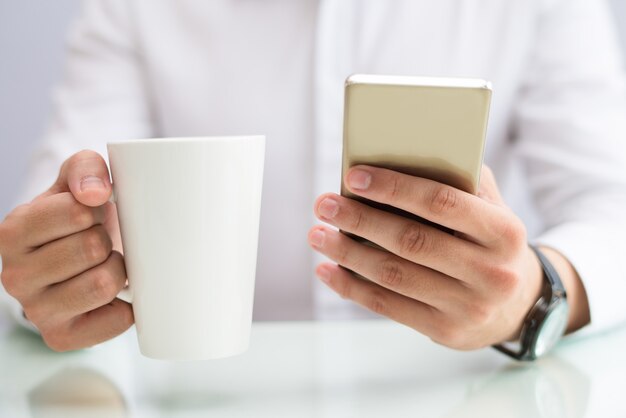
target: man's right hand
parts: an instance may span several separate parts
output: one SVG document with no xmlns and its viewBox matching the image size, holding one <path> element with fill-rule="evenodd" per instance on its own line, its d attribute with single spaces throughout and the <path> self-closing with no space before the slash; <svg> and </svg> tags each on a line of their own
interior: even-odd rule
<svg viewBox="0 0 626 418">
<path fill-rule="evenodd" d="M 64 162 L 54 186 L 30 203 L 15 208 L 0 225 L 0 252 L 2 259 L 1 279 L 6 291 L 21 303 L 25 316 L 39 329 L 46 344 L 57 352 L 87 347 L 112 338 L 128 329 L 134 322 L 131 306 L 115 297 L 127 282 L 119 235 L 116 206 L 108 201 L 112 191 L 107 165 L 100 155 L 91 151 L 81 151 Z"/>
</svg>

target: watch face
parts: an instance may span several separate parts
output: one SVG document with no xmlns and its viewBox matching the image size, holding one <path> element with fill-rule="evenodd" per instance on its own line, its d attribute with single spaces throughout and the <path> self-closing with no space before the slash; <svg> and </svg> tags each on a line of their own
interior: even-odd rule
<svg viewBox="0 0 626 418">
<path fill-rule="evenodd" d="M 551 349 L 559 340 L 564 333 L 568 322 L 569 307 L 566 301 L 562 300 L 551 307 L 538 331 L 534 350 L 534 354 L 536 357 L 540 357 Z"/>
</svg>

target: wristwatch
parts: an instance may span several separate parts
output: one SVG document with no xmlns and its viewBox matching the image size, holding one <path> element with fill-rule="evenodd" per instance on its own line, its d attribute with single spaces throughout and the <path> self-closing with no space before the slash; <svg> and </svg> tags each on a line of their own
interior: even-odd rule
<svg viewBox="0 0 626 418">
<path fill-rule="evenodd" d="M 543 270 L 544 284 L 541 296 L 525 318 L 518 343 L 493 345 L 495 349 L 511 357 L 521 361 L 532 361 L 544 355 L 558 342 L 565 332 L 568 322 L 569 306 L 566 297 L 565 289 L 558 274 L 550 262 L 539 249 L 531 245 L 531 249 L 535 252 Z"/>
</svg>

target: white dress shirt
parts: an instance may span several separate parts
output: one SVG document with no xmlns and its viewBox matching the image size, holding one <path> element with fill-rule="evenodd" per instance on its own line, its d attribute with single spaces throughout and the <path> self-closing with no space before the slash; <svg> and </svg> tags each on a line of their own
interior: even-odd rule
<svg viewBox="0 0 626 418">
<path fill-rule="evenodd" d="M 494 91 L 485 162 L 493 168 L 507 203 L 525 220 L 534 242 L 553 247 L 569 258 L 583 279 L 591 305 L 593 327 L 608 327 L 626 319 L 626 274 L 622 258 L 626 256 L 626 132 L 626 99 L 622 64 L 607 3 L 600 0 L 335 0 L 214 0 L 208 1 L 88 0 L 70 34 L 66 76 L 54 96 L 54 111 L 49 129 L 33 160 L 31 173 L 22 201 L 31 198 L 51 185 L 63 160 L 81 149 L 94 149 L 104 154 L 107 140 L 161 136 L 267 134 L 267 146 L 255 306 L 255 319 L 339 318 L 360 313 L 312 278 L 313 264 L 321 259 L 308 248 L 305 234 L 314 221 L 311 208 L 316 195 L 339 188 L 342 132 L 343 81 L 351 73 L 478 77 L 493 81 Z"/>
</svg>

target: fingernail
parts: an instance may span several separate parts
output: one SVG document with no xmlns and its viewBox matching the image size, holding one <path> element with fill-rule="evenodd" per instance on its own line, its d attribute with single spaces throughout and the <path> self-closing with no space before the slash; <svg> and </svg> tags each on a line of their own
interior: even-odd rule
<svg viewBox="0 0 626 418">
<path fill-rule="evenodd" d="M 368 189 L 371 183 L 371 174 L 365 171 L 356 169 L 350 172 L 347 179 L 348 181 L 348 185 L 353 189 L 360 190 L 364 190 Z"/>
<path fill-rule="evenodd" d="M 323 231 L 319 230 L 314 230 L 310 235 L 309 239 L 311 244 L 315 247 L 321 248 L 323 246 L 325 238 L 325 234 Z"/>
<path fill-rule="evenodd" d="M 81 180 L 80 187 L 81 191 L 94 190 L 104 189 L 105 187 L 103 180 L 101 178 L 94 176 L 86 176 Z"/>
<path fill-rule="evenodd" d="M 319 204 L 319 212 L 323 217 L 328 218 L 332 218 L 336 216 L 338 212 L 339 208 L 338 203 L 334 200 L 330 198 L 326 198 Z"/>
<path fill-rule="evenodd" d="M 324 266 L 317 269 L 317 275 L 321 281 L 328 284 L 330 280 L 331 275 L 329 269 Z"/>
</svg>

